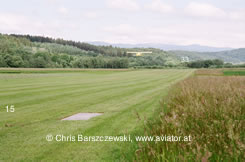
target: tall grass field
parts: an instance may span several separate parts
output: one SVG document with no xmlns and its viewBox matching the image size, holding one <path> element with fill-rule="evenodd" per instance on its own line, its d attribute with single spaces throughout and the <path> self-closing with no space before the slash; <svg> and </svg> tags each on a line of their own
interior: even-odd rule
<svg viewBox="0 0 245 162">
<path fill-rule="evenodd" d="M 147 136 L 160 136 L 165 135 L 186 136 L 190 135 L 192 140 L 188 142 L 183 141 L 173 142 L 163 142 L 145 141 L 135 144 L 139 146 L 135 154 L 135 159 L 138 161 L 231 161 L 235 161 L 239 162 L 245 160 L 245 76 L 237 76 L 238 72 L 234 71 L 228 71 L 224 70 L 224 74 L 234 75 L 236 76 L 222 76 L 222 70 L 200 70 L 195 72 L 195 76 L 190 77 L 172 87 L 168 97 L 162 100 L 160 108 L 151 120 L 145 120 L 145 129 L 144 134 Z"/>
</svg>

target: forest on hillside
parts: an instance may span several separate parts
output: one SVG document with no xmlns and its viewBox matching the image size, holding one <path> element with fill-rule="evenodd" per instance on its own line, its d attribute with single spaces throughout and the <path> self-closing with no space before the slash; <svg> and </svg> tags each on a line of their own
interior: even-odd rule
<svg viewBox="0 0 245 162">
<path fill-rule="evenodd" d="M 13 67 L 20 68 L 18 67 L 31 68 L 121 68 L 153 66 L 162 66 L 171 67 L 176 65 L 180 63 L 179 59 L 170 55 L 166 52 L 156 49 L 132 49 L 118 48 L 110 46 L 97 46 L 86 43 L 71 41 L 60 39 L 55 39 L 46 37 L 25 35 L 12 35 L 0 34 L 0 67 Z M 145 51 L 151 51 L 154 53 L 137 57 L 132 54 L 128 54 L 127 51 L 136 51 L 134 50 Z"/>
</svg>

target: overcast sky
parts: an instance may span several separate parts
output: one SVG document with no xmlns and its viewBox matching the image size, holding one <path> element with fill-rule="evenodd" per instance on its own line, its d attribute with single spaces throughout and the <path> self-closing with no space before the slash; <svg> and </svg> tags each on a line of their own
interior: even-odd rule
<svg viewBox="0 0 245 162">
<path fill-rule="evenodd" d="M 68 39 L 79 41 L 102 41 L 112 43 L 157 43 L 182 45 L 197 44 L 220 47 L 231 47 L 236 48 L 245 47 L 245 0 L 38 0 L 1 0 L 0 11 L 0 33 L 10 33 L 40 35 Z"/>
</svg>

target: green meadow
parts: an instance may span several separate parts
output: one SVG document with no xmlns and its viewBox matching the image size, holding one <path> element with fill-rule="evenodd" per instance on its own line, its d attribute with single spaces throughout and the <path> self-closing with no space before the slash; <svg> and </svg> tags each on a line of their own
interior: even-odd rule
<svg viewBox="0 0 245 162">
<path fill-rule="evenodd" d="M 52 141 L 48 142 L 45 137 L 50 134 L 53 135 L 62 134 L 66 136 L 81 134 L 85 136 L 120 136 L 125 134 L 129 135 L 135 131 L 143 129 L 144 122 L 137 119 L 140 118 L 150 118 L 154 114 L 154 110 L 160 107 L 159 102 L 168 92 L 170 86 L 192 74 L 194 70 L 172 70 L 128 70 L 124 71 L 116 70 L 112 71 L 94 70 L 79 71 L 39 72 L 34 70 L 33 72 L 4 71 L 0 72 L 0 161 L 48 161 L 52 160 L 59 161 L 69 160 L 82 161 L 112 161 L 128 159 L 126 148 L 131 146 L 131 142 L 77 142 L 67 141 L 62 142 Z M 86 121 L 62 121 L 61 119 L 77 113 L 85 113 L 88 112 L 104 113 L 104 114 Z M 15 112 L 7 112 L 5 107 L 13 105 L 15 109 Z"/>
<path fill-rule="evenodd" d="M 241 70 L 225 70 L 224 73 L 225 76 L 245 76 L 245 69 Z"/>
</svg>

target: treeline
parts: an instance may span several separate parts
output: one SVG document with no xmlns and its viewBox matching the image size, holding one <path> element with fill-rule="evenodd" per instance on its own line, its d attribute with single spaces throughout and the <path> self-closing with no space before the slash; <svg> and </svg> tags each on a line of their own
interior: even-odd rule
<svg viewBox="0 0 245 162">
<path fill-rule="evenodd" d="M 245 64 L 238 64 L 234 65 L 230 63 L 227 63 L 223 66 L 226 68 L 245 68 Z"/>
<path fill-rule="evenodd" d="M 75 68 L 127 68 L 129 67 L 129 63 L 128 59 L 124 58 L 114 57 L 107 57 L 109 58 L 103 57 L 87 57 L 83 58 L 76 59 L 76 60 L 72 62 L 71 66 Z"/>
<path fill-rule="evenodd" d="M 231 63 L 224 63 L 222 60 L 216 59 L 212 60 L 205 60 L 191 61 L 193 62 L 186 63 L 186 66 L 190 68 L 245 68 L 245 64 L 240 64 L 234 65 Z"/>
<path fill-rule="evenodd" d="M 218 59 L 213 59 L 215 60 L 202 60 L 194 61 L 187 63 L 187 67 L 192 68 L 212 68 L 210 67 L 217 68 L 222 68 L 224 66 L 224 62 L 223 61 Z"/>
<path fill-rule="evenodd" d="M 0 67 L 10 67 L 21 68 L 19 67 L 28 68 L 128 68 L 129 64 L 128 59 L 117 57 L 77 57 L 71 56 L 64 54 L 51 54 L 44 52 L 38 52 L 34 54 L 27 53 L 23 53 L 17 56 L 18 55 L 4 54 L 0 53 Z"/>
<path fill-rule="evenodd" d="M 17 68 L 21 67 L 26 68 L 83 68 L 129 68 L 129 62 L 127 58 L 115 57 L 105 56 L 92 52 L 83 51 L 77 48 L 70 46 L 58 45 L 54 43 L 50 44 L 40 43 L 42 44 L 34 44 L 28 39 L 23 37 L 19 38 L 13 36 L 3 35 L 0 34 L 0 67 L 13 67 Z"/>
<path fill-rule="evenodd" d="M 13 36 L 17 38 L 25 38 L 31 41 L 32 42 L 49 43 L 54 43 L 64 45 L 73 46 L 78 48 L 82 50 L 88 51 L 92 51 L 106 56 L 116 57 L 120 57 L 131 56 L 131 54 L 127 54 L 126 50 L 125 49 L 109 46 L 97 46 L 86 43 L 81 42 L 77 42 L 69 40 L 60 39 L 56 39 L 48 37 L 38 36 L 25 35 L 21 35 L 11 34 L 11 36 Z"/>
</svg>

